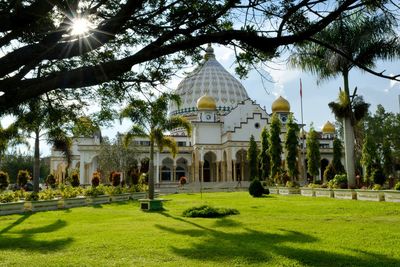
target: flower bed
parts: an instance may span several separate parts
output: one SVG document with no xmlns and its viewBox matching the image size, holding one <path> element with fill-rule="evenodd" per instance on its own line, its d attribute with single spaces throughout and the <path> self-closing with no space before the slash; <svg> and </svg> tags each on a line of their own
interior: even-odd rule
<svg viewBox="0 0 400 267">
<path fill-rule="evenodd" d="M 400 191 L 398 190 L 385 190 L 384 192 L 383 190 L 384 197 L 386 202 L 400 202 Z"/>
<path fill-rule="evenodd" d="M 352 189 L 333 189 L 334 198 L 339 199 L 349 199 L 347 200 L 357 199 L 357 192 Z"/>
<path fill-rule="evenodd" d="M 0 215 L 4 215 L 13 214 L 23 213 L 25 210 L 24 206 L 24 202 L 20 201 L 21 202 L 14 202 L 4 203 L 0 203 Z"/>
<path fill-rule="evenodd" d="M 281 187 L 277 190 L 279 190 L 279 194 L 282 195 L 295 195 L 300 194 L 300 189 L 298 188 L 285 187 Z"/>
<path fill-rule="evenodd" d="M 51 200 L 45 200 L 29 201 L 25 201 L 25 210 L 35 212 L 38 211 L 57 210 L 59 205 L 59 199 L 53 199 Z"/>
<path fill-rule="evenodd" d="M 310 188 L 304 187 L 305 188 L 300 188 L 300 192 L 302 196 L 315 197 L 315 192 L 314 188 Z"/>
<path fill-rule="evenodd" d="M 377 202 L 385 200 L 383 192 L 378 190 L 356 190 L 357 194 L 357 199 L 363 201 L 377 201 Z"/>
<path fill-rule="evenodd" d="M 324 197 L 333 198 L 334 195 L 333 190 L 324 188 L 318 188 L 314 189 L 315 191 L 315 196 L 318 197 Z"/>
</svg>

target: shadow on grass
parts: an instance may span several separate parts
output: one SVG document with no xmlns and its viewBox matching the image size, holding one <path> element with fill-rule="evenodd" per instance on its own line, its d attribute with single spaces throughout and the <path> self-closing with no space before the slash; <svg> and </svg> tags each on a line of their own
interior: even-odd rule
<svg viewBox="0 0 400 267">
<path fill-rule="evenodd" d="M 198 223 L 165 213 L 160 213 L 165 216 L 188 224 L 198 229 L 173 228 L 162 225 L 156 225 L 157 228 L 175 235 L 198 237 L 185 247 L 177 247 L 172 244 L 170 248 L 172 252 L 179 256 L 202 261 L 214 262 L 213 264 L 225 263 L 240 264 L 267 264 L 272 261 L 276 262 L 280 258 L 286 258 L 292 262 L 285 262 L 286 265 L 296 263 L 307 266 L 400 266 L 400 260 L 381 255 L 367 252 L 360 250 L 349 250 L 349 254 L 343 254 L 326 250 L 320 250 L 318 247 L 318 239 L 310 235 L 295 231 L 290 231 L 281 229 L 276 233 L 271 233 L 244 228 L 232 220 L 228 219 L 219 219 L 215 224 L 219 226 L 240 227 L 241 232 L 234 232 L 220 231 L 215 228 L 208 228 Z M 298 244 L 308 244 L 306 243 L 315 244 L 315 249 L 300 248 Z"/>
<path fill-rule="evenodd" d="M 68 224 L 63 220 L 57 220 L 50 224 L 43 226 L 30 228 L 17 231 L 12 231 L 13 228 L 23 223 L 27 219 L 32 215 L 30 214 L 24 214 L 18 219 L 12 223 L 8 226 L 0 230 L 0 250 L 4 250 L 6 249 L 10 250 L 21 249 L 31 251 L 48 252 L 58 250 L 64 247 L 72 242 L 74 240 L 71 238 L 67 238 L 47 240 L 42 240 L 34 235 L 44 233 L 53 233 L 66 226 Z"/>
</svg>

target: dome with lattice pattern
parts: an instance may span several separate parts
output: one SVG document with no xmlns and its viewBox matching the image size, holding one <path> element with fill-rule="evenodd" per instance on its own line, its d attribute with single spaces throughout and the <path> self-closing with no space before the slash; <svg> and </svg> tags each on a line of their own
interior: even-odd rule
<svg viewBox="0 0 400 267">
<path fill-rule="evenodd" d="M 226 70 L 215 58 L 214 52 L 213 48 L 209 45 L 206 51 L 203 64 L 197 68 L 184 79 L 180 83 L 175 91 L 176 94 L 180 95 L 182 103 L 179 109 L 175 104 L 171 104 L 170 109 L 171 114 L 189 115 L 192 113 L 197 112 L 197 100 L 206 95 L 210 96 L 215 99 L 217 109 L 222 113 L 226 113 L 242 101 L 249 98 L 244 86 Z"/>
</svg>

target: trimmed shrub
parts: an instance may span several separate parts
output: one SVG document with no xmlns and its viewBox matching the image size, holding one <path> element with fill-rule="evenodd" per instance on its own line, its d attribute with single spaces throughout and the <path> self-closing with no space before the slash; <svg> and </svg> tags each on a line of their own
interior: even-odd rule
<svg viewBox="0 0 400 267">
<path fill-rule="evenodd" d="M 186 217 L 191 217 L 212 218 L 217 218 L 224 217 L 230 215 L 234 215 L 239 214 L 239 211 L 235 209 L 225 208 L 215 208 L 207 205 L 203 205 L 198 207 L 194 207 L 187 209 L 183 212 L 183 216 Z"/>
<path fill-rule="evenodd" d="M 263 193 L 263 194 L 268 195 L 270 194 L 269 188 L 264 188 Z"/>
<path fill-rule="evenodd" d="M 250 195 L 252 195 L 254 197 L 261 197 L 264 191 L 264 188 L 259 180 L 256 178 L 250 183 L 249 190 Z"/>
<path fill-rule="evenodd" d="M 328 182 L 328 187 L 333 189 L 340 188 L 347 188 L 347 175 L 345 174 L 337 174 L 333 179 Z"/>
<path fill-rule="evenodd" d="M 17 183 L 20 187 L 24 187 L 31 178 L 28 171 L 26 170 L 19 170 L 18 172 L 17 179 Z"/>
<path fill-rule="evenodd" d="M 75 172 L 74 172 L 71 177 L 71 185 L 74 187 L 78 187 L 80 185 L 79 174 Z"/>
<path fill-rule="evenodd" d="M 379 168 L 374 170 L 371 177 L 375 184 L 383 185 L 385 182 L 386 178 L 381 168 Z"/>
<path fill-rule="evenodd" d="M 119 186 L 121 183 L 121 173 L 117 172 L 111 172 L 110 177 L 110 181 L 113 186 Z"/>
<path fill-rule="evenodd" d="M 395 190 L 400 190 L 400 182 L 397 182 L 394 187 Z"/>
<path fill-rule="evenodd" d="M 0 203 L 6 203 L 15 202 L 19 200 L 19 196 L 13 192 L 5 192 L 7 193 L 0 194 Z"/>
<path fill-rule="evenodd" d="M 53 174 L 49 174 L 46 179 L 46 181 L 45 179 L 46 184 L 52 188 L 54 188 L 56 183 L 56 180 Z"/>
<path fill-rule="evenodd" d="M 25 200 L 28 201 L 35 201 L 39 200 L 39 194 L 35 192 L 31 192 L 33 193 L 25 193 Z"/>
<path fill-rule="evenodd" d="M 100 173 L 98 172 L 94 172 L 92 176 L 91 182 L 93 187 L 97 187 L 100 183 Z"/>
<path fill-rule="evenodd" d="M 8 187 L 9 183 L 9 177 L 8 173 L 1 171 L 0 172 L 0 190 L 4 190 Z"/>
<path fill-rule="evenodd" d="M 372 190 L 381 190 L 382 189 L 382 185 L 378 184 L 374 184 L 372 188 Z"/>
<path fill-rule="evenodd" d="M 330 181 L 331 180 L 335 177 L 336 173 L 336 171 L 332 162 L 330 162 L 326 168 L 323 174 L 323 176 L 326 181 Z"/>
</svg>

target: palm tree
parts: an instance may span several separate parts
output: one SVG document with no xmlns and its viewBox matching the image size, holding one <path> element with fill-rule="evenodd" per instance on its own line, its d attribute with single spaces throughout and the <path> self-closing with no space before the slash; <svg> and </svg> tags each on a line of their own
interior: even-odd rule
<svg viewBox="0 0 400 267">
<path fill-rule="evenodd" d="M 290 62 L 292 66 L 296 66 L 313 73 L 319 76 L 320 81 L 326 80 L 341 75 L 343 79 L 343 92 L 340 97 L 340 105 L 342 105 L 343 111 L 344 142 L 346 167 L 349 187 L 355 186 L 354 149 L 354 127 L 355 123 L 354 116 L 354 111 L 355 93 L 350 94 L 349 77 L 350 70 L 358 64 L 369 68 L 373 68 L 377 59 L 392 59 L 400 54 L 400 46 L 398 42 L 397 36 L 392 27 L 395 23 L 393 19 L 382 15 L 369 16 L 358 14 L 354 14 L 341 18 L 333 23 L 323 31 L 319 33 L 307 42 L 296 47 L 296 53 L 291 57 Z"/>
<path fill-rule="evenodd" d="M 4 129 L 0 123 L 0 169 L 2 164 L 2 160 L 6 152 L 6 151 L 8 147 L 17 145 L 22 144 L 28 145 L 23 135 L 21 135 L 17 126 L 14 122 L 7 127 L 5 128 Z"/>
<path fill-rule="evenodd" d="M 60 105 L 48 105 L 48 102 L 39 97 L 28 101 L 25 105 L 21 105 L 14 113 L 16 120 L 15 124 L 26 133 L 30 136 L 32 134 L 34 141 L 34 155 L 33 178 L 33 192 L 39 192 L 40 162 L 40 139 L 45 138 L 56 150 L 60 150 L 66 157 L 67 161 L 67 171 L 71 160 L 71 153 L 70 149 L 71 143 L 71 138 L 67 136 L 67 124 L 76 119 L 78 108 L 78 106 L 73 104 L 64 106 Z"/>
<path fill-rule="evenodd" d="M 127 146 L 132 138 L 139 136 L 145 136 L 149 138 L 150 144 L 149 176 L 148 174 L 149 191 L 148 195 L 149 199 L 154 199 L 154 146 L 156 145 L 161 152 L 164 147 L 168 147 L 175 158 L 177 151 L 177 146 L 175 140 L 171 137 L 163 135 L 166 132 L 180 127 L 184 127 L 189 136 L 191 133 L 191 125 L 184 117 L 178 116 L 167 117 L 168 105 L 170 101 L 180 105 L 180 99 L 178 95 L 172 94 L 164 93 L 154 100 L 149 99 L 147 100 L 137 99 L 131 100 L 128 106 L 123 109 L 120 114 L 120 118 L 129 118 L 134 124 L 125 136 L 125 143 Z"/>
</svg>

